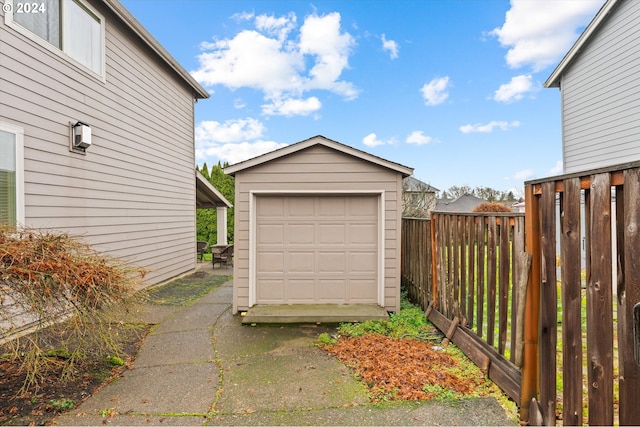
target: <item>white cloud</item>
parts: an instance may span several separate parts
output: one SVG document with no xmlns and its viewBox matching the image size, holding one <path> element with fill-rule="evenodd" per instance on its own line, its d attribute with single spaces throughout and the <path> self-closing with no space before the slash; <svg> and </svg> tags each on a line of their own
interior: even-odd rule
<svg viewBox="0 0 640 427">
<path fill-rule="evenodd" d="M 242 30 L 232 38 L 201 43 L 201 53 L 198 57 L 199 67 L 191 73 L 196 80 L 209 89 L 221 85 L 233 90 L 244 87 L 262 91 L 265 100 L 272 104 L 265 111 L 280 114 L 278 105 L 301 107 L 289 109 L 287 114 L 309 114 L 314 108 L 322 106 L 317 97 L 310 97 L 301 102 L 302 94 L 314 90 L 323 90 L 339 94 L 348 100 L 355 99 L 360 91 L 351 82 L 340 80 L 343 71 L 348 68 L 348 61 L 355 45 L 355 39 L 348 33 L 341 30 L 339 12 L 320 16 L 313 14 L 306 17 L 298 33 L 295 32 L 297 19 L 293 13 L 280 17 L 245 13 L 235 16 L 239 21 L 252 19 L 256 29 Z"/>
<path fill-rule="evenodd" d="M 563 163 L 560 159 L 560 161 L 557 161 L 555 166 L 549 171 L 550 174 L 555 175 L 559 175 L 563 173 Z"/>
<path fill-rule="evenodd" d="M 520 121 L 505 122 L 507 121 L 492 121 L 486 124 L 470 124 L 464 125 L 459 128 L 462 133 L 491 133 L 496 128 L 505 131 L 520 125 Z"/>
<path fill-rule="evenodd" d="M 197 159 L 205 159 L 208 157 L 214 157 L 223 162 L 228 162 L 234 164 L 275 150 L 287 146 L 288 144 L 271 141 L 261 141 L 252 142 L 230 143 L 208 147 L 203 149 L 197 150 L 196 155 Z"/>
<path fill-rule="evenodd" d="M 260 15 L 256 16 L 255 21 L 256 28 L 261 31 L 263 31 L 271 35 L 276 35 L 280 41 L 285 40 L 290 32 L 295 28 L 297 20 L 296 15 L 291 11 L 287 16 L 283 16 L 277 18 L 271 15 Z"/>
<path fill-rule="evenodd" d="M 520 180 L 522 181 L 527 180 L 535 176 L 535 174 L 533 170 L 529 169 L 525 169 L 515 173 L 512 178 L 516 180 Z"/>
<path fill-rule="evenodd" d="M 287 144 L 270 141 L 261 140 L 265 129 L 263 124 L 259 121 L 251 118 L 243 119 L 229 120 L 222 123 L 214 121 L 203 121 L 197 124 L 195 131 L 196 149 L 196 156 L 198 160 L 206 161 L 213 157 L 223 162 L 236 163 L 265 153 L 286 146 Z"/>
<path fill-rule="evenodd" d="M 222 123 L 215 121 L 203 121 L 198 124 L 195 129 L 195 136 L 196 144 L 203 144 L 236 142 L 251 139 L 255 139 L 261 137 L 264 131 L 264 126 L 260 121 L 250 118 L 245 119 L 229 120 Z"/>
<path fill-rule="evenodd" d="M 391 138 L 385 141 L 380 139 L 378 139 L 377 135 L 374 133 L 370 133 L 370 134 L 364 137 L 362 141 L 364 145 L 368 146 L 369 147 L 374 147 L 382 145 L 392 145 L 396 144 L 396 142 L 395 138 Z"/>
<path fill-rule="evenodd" d="M 392 40 L 387 40 L 385 34 L 382 34 L 381 38 L 383 50 L 388 51 L 391 59 L 397 59 L 398 55 L 399 47 L 396 41 Z"/>
<path fill-rule="evenodd" d="M 423 97 L 425 100 L 426 104 L 432 106 L 440 104 L 446 100 L 449 95 L 447 91 L 449 84 L 449 76 L 446 77 L 436 78 L 422 87 L 421 90 Z"/>
<path fill-rule="evenodd" d="M 501 85 L 495 92 L 494 96 L 494 100 L 498 102 L 509 103 L 520 100 L 527 93 L 533 91 L 532 76 L 531 74 L 514 76 L 509 83 Z"/>
<path fill-rule="evenodd" d="M 423 145 L 427 144 L 433 141 L 433 138 L 429 136 L 424 135 L 423 131 L 414 131 L 406 138 L 406 142 L 410 144 Z"/>
<path fill-rule="evenodd" d="M 319 111 L 322 105 L 320 101 L 317 97 L 312 97 L 305 99 L 273 99 L 271 104 L 266 104 L 262 106 L 263 113 L 267 115 L 277 115 L 289 117 L 297 115 L 305 116 L 317 111 Z"/>
<path fill-rule="evenodd" d="M 498 38 L 502 46 L 509 49 L 505 57 L 508 65 L 513 68 L 531 66 L 534 71 L 539 71 L 550 65 L 556 64 L 569 49 L 579 35 L 582 26 L 586 25 L 602 5 L 604 0 L 557 1 L 539 0 L 511 0 L 511 8 L 506 12 L 504 24 L 500 28 L 496 28 L 489 33 Z"/>
</svg>

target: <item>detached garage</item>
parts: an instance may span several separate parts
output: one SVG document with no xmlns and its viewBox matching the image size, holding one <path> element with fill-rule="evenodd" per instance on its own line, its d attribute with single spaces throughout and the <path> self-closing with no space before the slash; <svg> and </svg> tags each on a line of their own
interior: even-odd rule
<svg viewBox="0 0 640 427">
<path fill-rule="evenodd" d="M 400 236 L 402 204 L 402 179 L 414 171 L 410 168 L 375 156 L 320 136 L 312 138 L 226 168 L 225 172 L 235 177 L 235 246 L 233 300 L 234 313 L 254 307 L 310 306 L 315 307 L 347 306 L 354 310 L 361 306 L 377 306 L 389 311 L 398 311 L 400 302 Z"/>
</svg>

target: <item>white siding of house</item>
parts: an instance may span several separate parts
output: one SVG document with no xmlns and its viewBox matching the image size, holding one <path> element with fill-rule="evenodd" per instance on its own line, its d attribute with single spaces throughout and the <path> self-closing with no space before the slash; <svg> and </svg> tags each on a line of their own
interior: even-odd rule
<svg viewBox="0 0 640 427">
<path fill-rule="evenodd" d="M 195 268 L 195 209 L 193 91 L 143 44 L 102 5 L 91 3 L 104 17 L 106 22 L 106 76 L 104 80 L 46 49 L 4 24 L 4 19 L 0 17 L 0 121 L 24 128 L 25 222 L 29 227 L 59 229 L 82 237 L 98 249 L 149 269 L 148 284 L 158 283 Z M 69 123 L 79 121 L 90 124 L 92 131 L 92 145 L 85 156 L 69 152 Z"/>
<path fill-rule="evenodd" d="M 640 1 L 628 0 L 619 3 L 601 25 L 562 76 L 561 82 L 562 104 L 564 172 L 569 173 L 623 163 L 640 159 L 640 30 Z"/>
<path fill-rule="evenodd" d="M 236 173 L 235 178 L 234 283 L 234 312 L 247 310 L 249 306 L 250 244 L 250 192 L 300 193 L 309 194 L 314 191 L 320 194 L 327 194 L 331 192 L 384 192 L 384 306 L 389 311 L 398 311 L 400 302 L 400 244 L 402 177 L 400 173 L 349 155 L 342 153 L 321 145 L 315 145 L 308 148 Z"/>
</svg>

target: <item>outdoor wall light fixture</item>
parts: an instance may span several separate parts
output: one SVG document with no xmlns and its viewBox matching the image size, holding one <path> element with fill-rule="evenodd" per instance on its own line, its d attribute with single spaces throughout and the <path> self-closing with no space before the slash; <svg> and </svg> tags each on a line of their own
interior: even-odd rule
<svg viewBox="0 0 640 427">
<path fill-rule="evenodd" d="M 88 124 L 78 121 L 74 124 L 70 124 L 72 125 L 72 132 L 71 149 L 74 151 L 79 151 L 84 153 L 91 145 L 91 128 Z"/>
</svg>

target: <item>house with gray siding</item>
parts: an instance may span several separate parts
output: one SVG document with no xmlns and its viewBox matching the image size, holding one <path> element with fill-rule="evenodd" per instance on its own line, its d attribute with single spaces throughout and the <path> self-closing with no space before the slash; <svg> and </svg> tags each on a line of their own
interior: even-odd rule
<svg viewBox="0 0 640 427">
<path fill-rule="evenodd" d="M 561 95 L 562 139 L 564 173 L 571 173 L 640 160 L 640 2 L 635 0 L 608 0 L 603 6 L 544 84 L 548 88 L 559 88 Z"/>
<path fill-rule="evenodd" d="M 195 269 L 196 260 L 196 234 L 195 227 L 196 189 L 194 134 L 194 103 L 210 96 L 117 0 L 43 0 L 36 3 L 17 0 L 5 0 L 0 17 L 0 186 L 0 217 L 3 223 L 63 231 L 80 236 L 95 248 L 148 269 L 148 284 L 154 284 Z M 38 13 L 25 13 L 35 5 L 39 8 Z"/>
<path fill-rule="evenodd" d="M 413 169 L 370 154 L 321 136 L 311 138 L 228 167 L 225 172 L 235 177 L 235 249 L 233 293 L 233 312 L 246 311 L 255 306 L 349 306 L 351 316 L 356 306 L 370 305 L 394 312 L 400 309 L 400 276 L 402 193 L 402 179 L 412 174 Z"/>
</svg>

